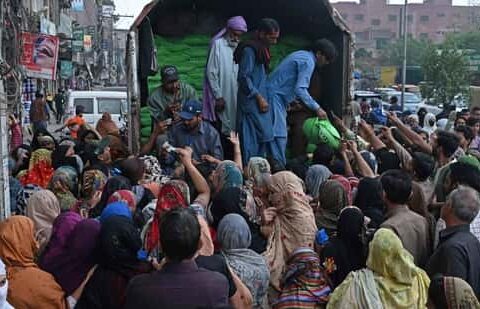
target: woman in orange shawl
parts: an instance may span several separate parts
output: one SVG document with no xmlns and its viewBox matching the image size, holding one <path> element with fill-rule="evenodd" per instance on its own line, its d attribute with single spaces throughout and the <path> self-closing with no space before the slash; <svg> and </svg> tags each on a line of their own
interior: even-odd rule
<svg viewBox="0 0 480 309">
<path fill-rule="evenodd" d="M 262 226 L 262 231 L 268 230 L 269 237 L 267 248 L 264 254 L 266 258 L 271 273 L 270 278 L 271 285 L 278 291 L 280 291 L 280 282 L 287 265 L 288 258 L 297 248 L 302 247 L 313 249 L 313 245 L 317 229 L 315 218 L 313 211 L 304 192 L 303 185 L 303 181 L 291 172 L 284 171 L 274 174 L 271 178 L 271 183 L 268 188 L 269 192 L 270 208 L 265 211 L 273 213 L 270 220 L 264 220 L 264 226 Z"/>
<path fill-rule="evenodd" d="M 57 283 L 52 275 L 40 269 L 34 261 L 37 248 L 37 244 L 34 238 L 34 232 L 33 223 L 29 218 L 22 216 L 14 216 L 0 223 L 0 256 L 7 268 L 9 284 L 8 291 L 8 302 L 15 308 L 42 308 L 63 309 L 68 307 L 63 290 Z"/>
</svg>

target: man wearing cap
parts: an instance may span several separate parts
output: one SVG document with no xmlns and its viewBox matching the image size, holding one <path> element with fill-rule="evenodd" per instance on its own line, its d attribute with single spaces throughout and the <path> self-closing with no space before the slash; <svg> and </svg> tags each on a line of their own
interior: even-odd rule
<svg viewBox="0 0 480 309">
<path fill-rule="evenodd" d="M 236 16 L 229 19 L 225 28 L 215 35 L 210 42 L 210 49 L 205 74 L 203 98 L 203 118 L 212 122 L 219 120 L 219 130 L 221 130 L 223 148 L 227 151 L 226 147 L 232 145 L 226 140 L 230 133 L 236 130 L 236 118 L 237 100 L 238 84 L 237 80 L 238 66 L 233 59 L 233 54 L 240 40 L 241 35 L 247 31 L 247 26 L 246 22 L 242 16 Z M 233 157 L 233 152 L 230 156 L 226 157 Z"/>
<path fill-rule="evenodd" d="M 112 159 L 110 151 L 110 139 L 107 137 L 103 137 L 100 141 L 96 141 L 88 143 L 85 148 L 86 160 L 84 161 L 89 162 L 90 166 L 95 165 L 105 165 L 110 171 L 111 167 Z"/>
<path fill-rule="evenodd" d="M 48 120 L 47 116 L 46 103 L 43 94 L 38 90 L 35 94 L 35 99 L 31 105 L 29 113 L 30 120 L 32 124 L 33 129 L 33 133 L 41 129 L 47 129 L 47 120 Z"/>
<path fill-rule="evenodd" d="M 202 121 L 202 103 L 195 100 L 190 100 L 184 104 L 179 115 L 182 121 L 174 125 L 168 134 L 168 139 L 171 145 L 175 147 L 183 147 L 188 146 L 193 149 L 193 159 L 200 163 L 202 155 L 209 155 L 223 161 L 223 151 L 219 134 L 214 127 L 207 122 Z"/>
<path fill-rule="evenodd" d="M 196 93 L 193 87 L 179 80 L 178 72 L 176 67 L 172 65 L 167 65 L 162 68 L 160 73 L 161 75 L 162 85 L 155 90 L 153 92 L 148 99 L 147 103 L 150 108 L 153 119 L 156 122 L 170 118 L 178 121 L 178 113 L 181 109 L 184 103 L 187 101 L 196 99 Z"/>
</svg>

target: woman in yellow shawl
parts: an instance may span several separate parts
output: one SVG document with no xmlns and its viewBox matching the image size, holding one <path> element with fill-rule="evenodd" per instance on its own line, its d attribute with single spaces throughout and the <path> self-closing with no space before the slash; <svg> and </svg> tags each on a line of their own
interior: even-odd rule
<svg viewBox="0 0 480 309">
<path fill-rule="evenodd" d="M 280 282 L 287 265 L 287 261 L 291 254 L 299 247 L 305 247 L 313 249 L 313 245 L 317 228 L 313 211 L 304 192 L 302 180 L 292 173 L 284 171 L 271 176 L 271 182 L 269 186 L 269 193 L 270 208 L 265 211 L 275 214 L 268 220 L 264 220 L 262 228 L 262 232 L 267 231 L 269 237 L 267 248 L 264 254 L 266 258 L 270 271 L 270 284 L 278 291 L 280 291 Z"/>
<path fill-rule="evenodd" d="M 370 308 L 382 309 L 393 308 L 399 309 L 404 308 L 414 309 L 419 308 L 425 308 L 428 300 L 428 289 L 430 281 L 426 273 L 415 265 L 412 256 L 404 249 L 400 240 L 392 230 L 381 228 L 375 234 L 370 244 L 367 262 L 367 268 L 350 273 L 341 285 L 339 285 L 331 295 L 327 308 L 341 309 Z"/>
</svg>

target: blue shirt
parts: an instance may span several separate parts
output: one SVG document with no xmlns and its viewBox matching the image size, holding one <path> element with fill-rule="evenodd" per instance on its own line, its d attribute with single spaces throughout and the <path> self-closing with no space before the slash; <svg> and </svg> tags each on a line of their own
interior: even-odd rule
<svg viewBox="0 0 480 309">
<path fill-rule="evenodd" d="M 318 103 L 312 98 L 308 91 L 310 84 L 311 77 L 315 69 L 316 63 L 315 55 L 311 51 L 301 51 L 293 52 L 284 59 L 270 76 L 268 81 L 269 103 L 272 104 L 273 116 L 274 136 L 279 137 L 287 137 L 287 131 L 286 117 L 288 105 L 296 99 L 301 100 L 307 107 L 313 111 L 317 111 L 320 107 Z"/>
<path fill-rule="evenodd" d="M 182 147 L 188 146 L 193 149 L 193 159 L 199 161 L 201 160 L 201 156 L 207 154 L 212 156 L 220 160 L 223 160 L 223 150 L 218 131 L 213 126 L 206 122 L 202 121 L 197 131 L 189 131 L 185 126 L 183 122 L 178 123 L 168 132 L 168 139 L 171 145 L 175 147 Z"/>
</svg>

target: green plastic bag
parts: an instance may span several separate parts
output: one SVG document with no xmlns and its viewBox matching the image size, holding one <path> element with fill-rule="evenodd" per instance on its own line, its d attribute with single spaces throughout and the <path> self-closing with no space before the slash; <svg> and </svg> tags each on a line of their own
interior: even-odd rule
<svg viewBox="0 0 480 309">
<path fill-rule="evenodd" d="M 308 140 L 309 144 L 315 144 L 324 143 L 336 150 L 340 147 L 341 136 L 329 120 L 321 120 L 316 117 L 305 120 L 303 128 L 304 133 Z"/>
</svg>

